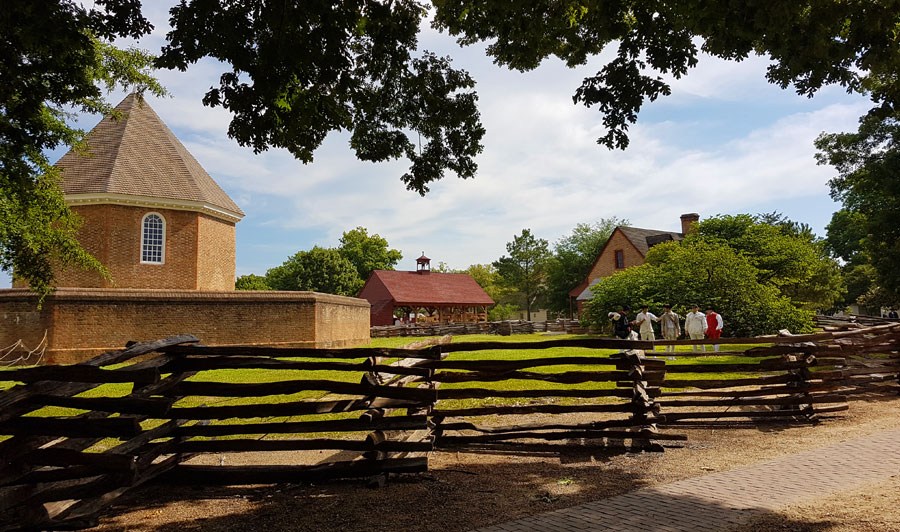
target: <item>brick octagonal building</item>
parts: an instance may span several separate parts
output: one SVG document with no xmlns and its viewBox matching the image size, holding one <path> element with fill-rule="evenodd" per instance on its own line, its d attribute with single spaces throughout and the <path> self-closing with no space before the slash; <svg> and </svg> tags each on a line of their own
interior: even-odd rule
<svg viewBox="0 0 900 532">
<path fill-rule="evenodd" d="M 254 344 L 259 345 L 321 347 L 356 345 L 369 342 L 369 303 L 360 299 L 307 292 L 235 291 L 235 225 L 245 214 L 217 184 L 141 97 L 132 93 L 115 108 L 125 116 L 119 121 L 106 116 L 86 137 L 89 154 L 69 152 L 58 161 L 66 202 L 84 221 L 77 234 L 81 244 L 109 270 L 111 279 L 75 267 L 55 272 L 57 289 L 38 309 L 37 296 L 17 280 L 10 290 L 0 290 L 0 346 L 19 345 L 22 352 L 34 351 L 22 363 L 75 362 L 107 350 L 122 348 L 128 340 L 145 341 L 182 333 L 193 333 L 208 345 Z"/>
<path fill-rule="evenodd" d="M 97 273 L 74 268 L 58 272 L 56 282 L 58 287 L 98 287 L 210 290 L 233 290 L 235 275 L 235 225 L 245 214 L 214 181 L 156 114 L 138 95 L 130 94 L 115 108 L 128 117 L 119 121 L 106 116 L 86 137 L 91 153 L 86 156 L 69 151 L 56 164 L 63 172 L 63 188 L 68 206 L 85 220 L 78 237 L 83 247 L 109 269 L 112 280 L 105 279 Z"/>
</svg>

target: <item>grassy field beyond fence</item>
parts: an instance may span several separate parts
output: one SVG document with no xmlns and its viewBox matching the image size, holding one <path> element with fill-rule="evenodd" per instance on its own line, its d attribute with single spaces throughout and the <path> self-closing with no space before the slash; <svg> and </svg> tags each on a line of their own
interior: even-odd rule
<svg viewBox="0 0 900 532">
<path fill-rule="evenodd" d="M 203 371 L 188 380 L 227 383 L 262 383 L 302 379 L 317 379 L 359 383 L 361 374 L 343 371 L 276 370 L 262 369 L 219 369 Z M 515 360 L 533 358 L 605 356 L 618 352 L 614 349 L 593 349 L 577 347 L 558 347 L 550 349 L 501 349 L 467 352 L 454 352 L 449 355 L 448 360 Z M 294 394 L 259 397 L 231 398 L 191 396 L 176 402 L 177 407 L 242 405 L 280 403 L 338 397 L 327 392 L 313 390 Z M 511 379 L 492 382 L 464 383 L 444 383 L 442 389 L 473 387 L 502 390 L 547 389 L 599 389 L 616 387 L 614 382 L 591 382 L 568 384 L 541 381 Z M 503 336 L 489 335 L 471 335 L 455 337 L 453 343 L 482 342 L 539 342 L 549 340 L 592 338 L 585 335 L 552 335 L 536 334 Z M 680 356 L 674 361 L 667 361 L 667 365 L 688 365 L 698 363 L 756 363 L 758 358 L 729 355 L 715 356 L 708 353 L 703 357 Z M 517 399 L 495 398 L 490 397 L 482 399 L 440 400 L 440 408 L 467 408 L 515 403 Z M 121 397 L 131 393 L 132 385 L 128 383 L 113 383 L 102 385 L 82 393 L 78 397 Z M 613 367 L 607 365 L 562 365 L 538 367 L 528 371 L 544 373 L 558 373 L 589 370 L 605 371 Z M 411 338 L 376 338 L 367 346 L 360 347 L 361 356 L 356 362 L 365 360 L 367 348 L 383 348 L 401 347 L 411 342 Z M 45 407 L 28 414 L 30 416 L 73 416 L 86 412 L 71 408 Z M 216 420 L 214 424 L 277 422 L 294 421 L 295 417 L 265 417 Z M 351 418 L 359 413 L 348 412 L 309 416 L 302 416 L 304 420 L 323 420 Z M 751 344 L 729 345 L 721 345 L 722 351 L 737 352 L 758 346 Z M 726 379 L 740 377 L 740 373 L 704 373 L 701 377 Z M 0 392 L 19 383 L 3 380 L 4 371 L 0 370 Z M 149 419 L 143 422 L 144 429 L 151 428 L 162 421 Z M 678 346 L 678 353 L 689 353 L 692 346 Z M 701 374 L 681 373 L 678 378 L 693 378 Z M 665 358 L 665 352 L 658 351 L 647 355 Z M 571 403 L 579 400 L 556 398 L 556 402 Z M 311 433 L 303 437 L 321 437 L 322 433 Z M 104 443 L 101 447 L 113 444 L 114 439 Z"/>
</svg>

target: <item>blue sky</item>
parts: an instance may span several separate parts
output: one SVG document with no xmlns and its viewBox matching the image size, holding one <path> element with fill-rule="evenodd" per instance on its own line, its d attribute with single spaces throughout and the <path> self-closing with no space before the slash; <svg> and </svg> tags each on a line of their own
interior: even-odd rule
<svg viewBox="0 0 900 532">
<path fill-rule="evenodd" d="M 208 59 L 184 72 L 161 71 L 157 74 L 172 96 L 164 99 L 147 98 L 153 108 L 204 167 L 247 214 L 237 225 L 237 274 L 263 273 L 295 252 L 316 246 L 336 246 L 342 233 L 359 225 L 383 236 L 405 256 L 397 268 L 412 269 L 420 252 L 456 268 L 493 261 L 505 253 L 505 243 L 526 227 L 552 243 L 578 224 L 613 216 L 628 219 L 634 226 L 679 231 L 681 213 L 698 212 L 703 217 L 724 213 L 779 211 L 811 226 L 820 236 L 837 205 L 829 199 L 827 183 L 834 170 L 815 165 L 813 141 L 820 132 L 851 131 L 868 106 L 866 99 L 831 86 L 811 100 L 765 82 L 766 59 L 757 57 L 738 63 L 706 57 L 685 78 L 673 81 L 672 95 L 647 104 L 630 132 L 631 144 L 626 151 L 610 151 L 595 142 L 604 133 L 599 112 L 573 103 L 571 97 L 583 78 L 600 70 L 607 52 L 578 69 L 568 69 L 560 61 L 548 60 L 534 72 L 522 73 L 499 68 L 477 47 L 459 48 L 453 39 L 426 28 L 419 39 L 421 48 L 452 56 L 456 67 L 468 70 L 476 80 L 483 123 L 487 130 L 477 178 L 467 181 L 448 175 L 424 198 L 406 189 L 399 179 L 409 165 L 404 160 L 377 164 L 356 161 L 345 134 L 331 134 L 306 166 L 281 149 L 257 155 L 226 137 L 230 115 L 220 108 L 204 108 L 200 98 L 227 68 Z M 166 2 L 152 2 L 145 10 L 157 28 L 137 45 L 158 52 L 167 29 Z M 89 130 L 101 117 L 83 117 L 78 126 Z M 110 94 L 116 104 L 125 94 Z"/>
</svg>

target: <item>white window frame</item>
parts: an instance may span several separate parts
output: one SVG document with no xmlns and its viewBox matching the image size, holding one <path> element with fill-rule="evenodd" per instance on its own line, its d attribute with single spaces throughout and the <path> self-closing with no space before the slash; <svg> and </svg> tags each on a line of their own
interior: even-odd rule
<svg viewBox="0 0 900 532">
<path fill-rule="evenodd" d="M 140 225 L 141 244 L 139 254 L 140 264 L 157 265 L 164 265 L 166 258 L 166 236 L 167 224 L 166 219 L 160 212 L 148 212 L 142 217 Z M 144 261 L 145 237 L 145 224 L 148 217 L 157 216 L 162 222 L 161 260 L 159 262 L 153 261 Z"/>
</svg>

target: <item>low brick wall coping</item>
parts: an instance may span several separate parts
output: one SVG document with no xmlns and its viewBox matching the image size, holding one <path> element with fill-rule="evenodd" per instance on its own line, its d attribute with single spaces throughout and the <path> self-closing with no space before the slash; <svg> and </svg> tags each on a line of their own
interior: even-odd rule
<svg viewBox="0 0 900 532">
<path fill-rule="evenodd" d="M 175 289 L 121 289 L 99 288 L 59 288 L 45 298 L 45 302 L 84 301 L 98 302 L 103 301 L 133 301 L 138 300 L 168 302 L 189 302 L 243 303 L 274 302 L 294 303 L 307 302 L 311 303 L 318 302 L 357 307 L 370 307 L 369 302 L 364 299 L 305 291 L 206 291 Z M 29 289 L 0 289 L 0 301 L 11 301 L 32 300 L 37 301 L 38 295 Z"/>
</svg>

